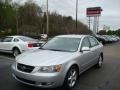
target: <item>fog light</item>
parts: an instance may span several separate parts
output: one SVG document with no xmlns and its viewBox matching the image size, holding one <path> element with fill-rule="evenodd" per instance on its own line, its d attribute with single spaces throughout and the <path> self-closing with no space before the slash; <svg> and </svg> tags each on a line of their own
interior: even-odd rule
<svg viewBox="0 0 120 90">
<path fill-rule="evenodd" d="M 35 84 L 42 86 L 49 86 L 53 85 L 53 82 L 38 82 Z"/>
<path fill-rule="evenodd" d="M 52 85 L 54 83 L 52 82 L 42 82 L 41 85 L 46 86 Z"/>
</svg>

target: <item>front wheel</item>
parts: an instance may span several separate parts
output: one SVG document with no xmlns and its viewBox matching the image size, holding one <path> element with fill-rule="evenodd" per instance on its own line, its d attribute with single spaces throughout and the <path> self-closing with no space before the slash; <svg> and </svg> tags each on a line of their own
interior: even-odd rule
<svg viewBox="0 0 120 90">
<path fill-rule="evenodd" d="M 15 49 L 14 47 L 13 52 L 14 57 L 18 56 L 20 54 L 20 50 L 16 48 Z"/>
<path fill-rule="evenodd" d="M 70 89 L 74 87 L 77 81 L 78 75 L 78 69 L 77 71 L 76 66 L 75 68 L 74 66 L 70 68 L 66 76 L 64 84 L 64 87 Z"/>
<path fill-rule="evenodd" d="M 98 58 L 98 63 L 96 65 L 97 68 L 101 68 L 103 63 L 103 58 L 100 54 L 99 60 Z"/>
</svg>

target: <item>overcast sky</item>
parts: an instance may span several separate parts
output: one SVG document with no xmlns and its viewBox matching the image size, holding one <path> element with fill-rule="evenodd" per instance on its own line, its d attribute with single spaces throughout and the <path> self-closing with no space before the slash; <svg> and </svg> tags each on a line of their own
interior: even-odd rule
<svg viewBox="0 0 120 90">
<path fill-rule="evenodd" d="M 102 29 L 103 25 L 106 25 L 111 27 L 111 29 L 116 29 L 120 28 L 120 9 L 119 11 L 120 7 L 120 0 L 79 0 L 78 15 L 78 19 L 84 23 L 87 24 L 86 9 L 86 8 L 91 7 L 97 7 L 95 6 L 99 7 L 98 6 L 102 7 L 103 11 L 101 16 L 100 19 L 100 29 Z M 75 16 L 76 12 L 75 14 L 76 4 L 76 0 L 48 0 L 49 2 L 49 10 L 51 11 L 55 11 L 60 14 L 68 16 L 72 16 L 75 20 Z M 41 6 L 41 5 L 44 6 L 46 5 L 46 0 L 32 0 L 34 1 Z"/>
</svg>

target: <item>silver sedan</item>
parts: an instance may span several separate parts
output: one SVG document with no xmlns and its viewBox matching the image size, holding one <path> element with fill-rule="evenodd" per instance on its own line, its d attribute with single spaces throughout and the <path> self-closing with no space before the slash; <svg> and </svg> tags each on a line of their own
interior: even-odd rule
<svg viewBox="0 0 120 90">
<path fill-rule="evenodd" d="M 85 71 L 89 68 L 95 65 L 96 66 L 100 68 L 102 66 L 103 58 L 103 45 L 99 42 L 93 37 L 88 35 L 61 35 L 55 37 L 49 41 L 37 50 L 32 50 L 24 53 L 16 57 L 16 61 L 13 63 L 12 68 L 13 77 L 18 81 L 25 84 L 39 87 L 46 88 L 52 88 L 56 87 L 63 86 L 66 88 L 72 88 L 76 85 L 77 79 L 81 73 Z"/>
</svg>

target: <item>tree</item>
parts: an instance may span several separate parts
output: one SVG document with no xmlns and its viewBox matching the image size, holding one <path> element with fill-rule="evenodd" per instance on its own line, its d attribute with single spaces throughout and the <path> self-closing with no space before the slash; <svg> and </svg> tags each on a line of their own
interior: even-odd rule
<svg viewBox="0 0 120 90">
<path fill-rule="evenodd" d="M 25 5 L 23 5 L 19 6 L 18 11 L 18 16 L 19 14 L 18 19 L 18 20 L 20 32 L 21 33 L 26 31 L 23 31 L 23 26 L 24 27 L 27 27 L 25 28 L 24 29 L 25 30 L 27 30 L 27 33 L 29 29 L 29 32 L 35 32 L 36 30 L 36 33 L 39 33 L 41 28 L 41 23 L 42 19 L 41 21 L 42 14 L 42 10 L 37 4 L 30 2 L 26 2 Z"/>
<path fill-rule="evenodd" d="M 106 33 L 109 35 L 115 35 L 120 36 L 120 29 L 116 30 L 113 30 L 115 31 L 110 30 Z"/>
<path fill-rule="evenodd" d="M 0 3 L 0 12 L 3 12 L 1 13 L 0 14 L 0 30 L 4 30 L 6 32 L 3 34 L 18 34 L 16 33 L 27 35 L 39 35 L 45 33 L 46 33 L 46 15 L 45 11 L 43 14 L 42 8 L 35 3 L 31 0 L 26 0 L 28 1 L 21 5 L 20 5 L 17 3 L 12 3 L 11 0 L 1 0 Z M 49 36 L 54 36 L 62 34 L 88 34 L 89 32 L 88 27 L 84 24 L 82 22 L 78 21 L 78 29 L 77 31 L 75 25 L 76 21 L 70 16 L 64 16 L 57 14 L 59 13 L 53 12 L 49 12 Z M 13 31 L 10 33 L 8 33 L 8 31 Z"/>
<path fill-rule="evenodd" d="M 102 30 L 97 33 L 101 35 L 106 35 L 107 34 L 106 30 Z"/>
<path fill-rule="evenodd" d="M 7 32 L 11 30 L 12 32 L 12 29 L 15 29 L 15 14 L 14 7 L 12 5 L 12 1 L 10 0 L 4 0 L 6 1 L 2 0 L 0 2 L 0 12 L 3 12 L 1 13 L 0 14 L 0 30 L 5 30 L 3 31 Z"/>
</svg>

